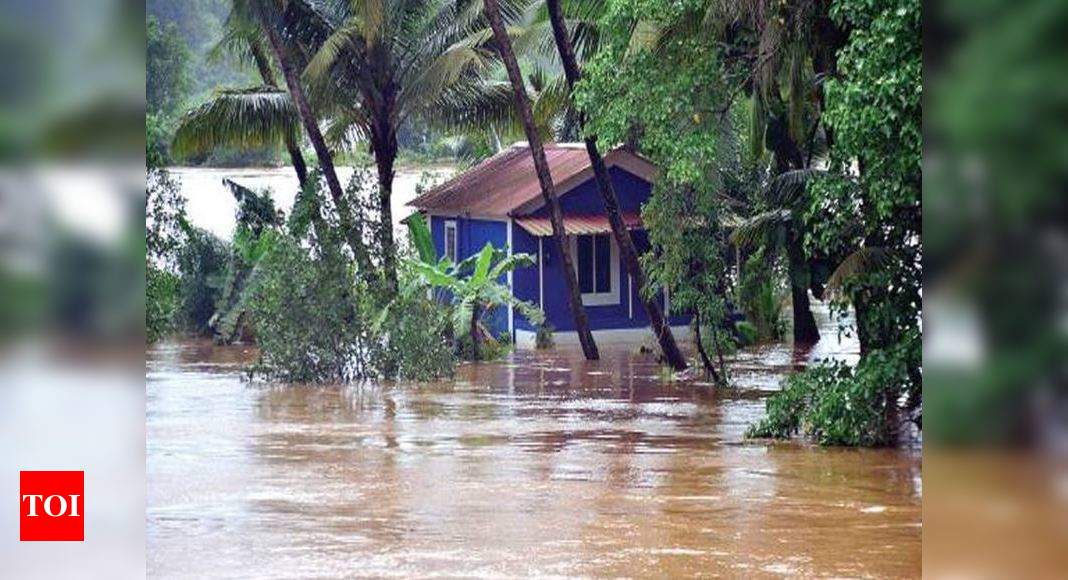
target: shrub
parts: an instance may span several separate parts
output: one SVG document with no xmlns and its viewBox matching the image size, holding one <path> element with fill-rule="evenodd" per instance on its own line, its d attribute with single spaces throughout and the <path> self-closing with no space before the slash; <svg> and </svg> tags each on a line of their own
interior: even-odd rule
<svg viewBox="0 0 1068 580">
<path fill-rule="evenodd" d="M 381 376 L 413 380 L 426 380 L 453 375 L 457 361 L 455 353 L 447 337 L 447 332 L 451 324 L 448 310 L 441 305 L 429 300 L 423 295 L 414 292 L 400 294 L 391 306 L 389 313 L 376 328 L 378 339 L 373 357 L 373 366 Z"/>
<path fill-rule="evenodd" d="M 742 267 L 738 293 L 738 302 L 748 321 L 753 327 L 755 337 L 752 341 L 770 341 L 782 338 L 785 328 L 782 313 L 783 292 L 775 282 L 780 278 L 775 271 L 775 261 L 767 258 L 768 249 L 760 248 L 746 259 Z"/>
<path fill-rule="evenodd" d="M 898 421 L 899 397 L 909 386 L 908 361 L 917 345 L 907 341 L 890 349 L 870 353 L 854 367 L 838 362 L 825 362 L 787 378 L 781 391 L 771 396 L 766 403 L 767 416 L 747 431 L 747 437 L 788 438 L 801 433 L 824 445 L 863 446 L 881 446 L 893 443 Z"/>
<path fill-rule="evenodd" d="M 181 248 L 178 259 L 181 276 L 180 286 L 182 301 L 180 311 L 180 322 L 187 330 L 200 334 L 207 334 L 211 332 L 210 323 L 226 279 L 230 250 L 228 244 L 207 231 L 190 228 L 186 244 Z"/>
<path fill-rule="evenodd" d="M 356 277 L 352 263 L 339 255 L 315 256 L 290 236 L 278 235 L 266 255 L 258 262 L 255 280 L 250 282 L 247 305 L 261 354 L 252 371 L 268 378 L 291 382 L 333 383 L 373 378 L 397 378 L 409 380 L 424 380 L 451 375 L 455 368 L 456 359 L 446 334 L 450 322 L 448 310 L 426 298 L 423 292 L 402 290 L 386 308 L 380 304 L 378 295 Z"/>
<path fill-rule="evenodd" d="M 149 265 L 146 272 L 146 333 L 148 342 L 155 342 L 173 330 L 175 323 L 175 316 L 181 300 L 179 293 L 180 280 L 177 275 Z"/>
<path fill-rule="evenodd" d="M 313 259 L 294 239 L 281 237 L 260 263 L 260 271 L 248 303 L 252 323 L 261 352 L 259 360 L 252 370 L 269 378 L 290 382 L 345 382 L 368 376 L 369 338 L 366 326 L 358 315 L 355 298 L 360 290 L 354 286 L 350 265 L 339 260 Z"/>
</svg>

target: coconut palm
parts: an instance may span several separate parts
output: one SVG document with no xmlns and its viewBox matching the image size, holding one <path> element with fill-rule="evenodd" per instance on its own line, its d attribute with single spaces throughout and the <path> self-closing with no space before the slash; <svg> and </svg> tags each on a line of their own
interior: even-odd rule
<svg viewBox="0 0 1068 580">
<path fill-rule="evenodd" d="M 493 66 L 484 38 L 475 33 L 486 28 L 480 8 L 475 0 L 353 0 L 345 2 L 326 0 L 289 0 L 284 15 L 285 28 L 293 47 L 310 56 L 303 74 L 313 99 L 331 109 L 331 132 L 338 145 L 367 143 L 374 157 L 378 177 L 379 209 L 385 227 L 380 229 L 380 244 L 383 249 L 383 267 L 388 283 L 396 287 L 396 251 L 393 237 L 391 200 L 400 126 L 410 120 L 420 120 L 429 125 L 469 124 L 494 117 L 507 106 L 507 84 L 487 79 L 483 74 Z M 508 3 L 509 18 L 519 18 L 522 1 Z"/>
<path fill-rule="evenodd" d="M 549 207 L 554 240 L 561 258 L 559 267 L 563 274 L 568 292 L 568 300 L 575 322 L 577 332 L 586 360 L 595 360 L 600 357 L 591 331 L 583 303 L 571 254 L 566 239 L 562 213 L 543 148 L 541 138 L 537 131 L 521 73 L 503 19 L 500 6 L 496 0 L 484 0 L 485 13 L 492 29 L 498 52 L 507 72 L 511 84 L 515 107 L 522 120 L 545 204 Z"/>
<path fill-rule="evenodd" d="M 596 136 L 586 136 L 585 144 L 614 237 L 628 271 L 639 288 L 645 288 L 646 279 L 640 264 L 638 254 L 621 214 L 618 199 L 605 163 L 598 150 Z M 560 0 L 546 0 L 553 33 L 568 86 L 572 91 L 581 78 L 576 56 L 560 5 Z M 663 353 L 669 364 L 677 370 L 684 370 L 687 365 L 656 298 L 641 292 L 641 300 Z M 579 115 L 579 126 L 583 126 L 583 117 Z"/>
</svg>

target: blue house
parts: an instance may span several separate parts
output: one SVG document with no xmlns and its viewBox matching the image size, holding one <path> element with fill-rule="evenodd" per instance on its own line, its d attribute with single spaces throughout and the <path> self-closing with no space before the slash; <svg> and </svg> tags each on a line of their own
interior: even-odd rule
<svg viewBox="0 0 1068 580">
<path fill-rule="evenodd" d="M 577 340 L 561 267 L 562 263 L 553 239 L 548 207 L 544 203 L 528 144 L 518 143 L 420 196 L 408 204 L 426 215 L 438 255 L 458 261 L 480 251 L 487 242 L 511 252 L 531 254 L 537 261 L 537 267 L 516 270 L 507 281 L 515 297 L 539 305 L 556 331 L 556 342 L 567 343 Z M 590 325 L 597 340 L 641 338 L 650 325 L 637 291 L 621 261 L 584 146 L 580 144 L 547 144 L 544 149 L 564 215 L 565 227 Z M 649 160 L 620 148 L 604 155 L 623 214 L 639 252 L 643 252 L 650 247 L 640 219 L 640 207 L 649 197 L 659 170 Z M 518 345 L 532 344 L 536 328 L 512 308 L 499 308 L 486 316 L 487 324 L 496 335 L 509 334 Z M 659 297 L 673 327 L 682 334 L 688 330 L 689 317 L 672 312 L 668 296 Z"/>
</svg>

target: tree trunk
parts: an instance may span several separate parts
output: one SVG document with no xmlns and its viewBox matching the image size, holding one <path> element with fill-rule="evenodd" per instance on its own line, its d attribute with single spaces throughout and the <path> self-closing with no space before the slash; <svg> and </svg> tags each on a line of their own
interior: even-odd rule
<svg viewBox="0 0 1068 580">
<path fill-rule="evenodd" d="M 623 220 L 619 207 L 619 202 L 606 166 L 596 144 L 597 136 L 587 136 L 584 141 L 615 240 L 620 250 L 622 260 L 638 289 L 645 288 L 646 280 L 632 238 Z M 647 297 L 639 291 L 639 295 L 649 318 L 652 329 L 658 340 L 664 357 L 675 370 L 684 370 L 687 366 L 686 360 L 678 346 L 661 308 L 655 297 Z M 561 59 L 569 89 L 573 91 L 581 75 L 560 7 L 560 0 L 546 0 L 554 36 Z M 580 130 L 585 127 L 585 114 L 580 114 L 578 119 Z"/>
<path fill-rule="evenodd" d="M 250 40 L 249 47 L 261 78 L 265 85 L 274 88 L 278 87 L 273 71 L 261 44 Z M 307 179 L 307 169 L 305 161 L 294 136 L 288 133 L 283 140 L 301 187 L 305 186 Z"/>
<path fill-rule="evenodd" d="M 521 74 L 504 25 L 497 0 L 484 0 L 485 12 L 493 31 L 498 51 L 507 71 L 512 87 L 515 104 L 521 117 L 545 203 L 549 206 L 554 239 L 561 256 L 560 267 L 564 276 L 568 292 L 568 301 L 574 317 L 576 329 L 586 360 L 595 360 L 599 358 L 598 350 L 588 323 L 588 319 L 583 305 L 571 254 L 567 246 L 562 212 L 556 194 L 540 138 L 537 132 Z"/>
<path fill-rule="evenodd" d="M 396 247 L 394 239 L 391 201 L 394 176 L 394 166 L 398 150 L 397 136 L 388 111 L 383 111 L 372 142 L 378 178 L 379 194 L 378 202 L 381 220 L 381 228 L 379 232 L 379 244 L 383 253 L 382 267 L 384 271 L 383 277 L 389 295 L 395 294 L 397 287 L 397 262 Z"/>
<path fill-rule="evenodd" d="M 701 361 L 707 376 L 711 377 L 714 383 L 718 385 L 722 385 L 720 377 L 716 370 L 715 366 L 708 355 L 703 343 L 701 329 L 701 319 L 699 313 L 694 320 L 694 338 Z"/>
<path fill-rule="evenodd" d="M 478 323 L 480 311 L 478 304 L 474 304 L 472 307 L 472 313 L 469 330 L 470 334 L 472 353 L 472 360 L 476 361 L 480 360 L 481 355 L 480 351 Z"/>
<path fill-rule="evenodd" d="M 349 206 L 346 200 L 335 169 L 332 156 L 326 144 L 314 114 L 300 84 L 299 75 L 289 58 L 281 38 L 267 14 L 261 11 L 259 15 L 260 22 L 282 71 L 289 93 L 297 108 L 308 137 L 312 144 L 327 183 L 329 191 L 337 210 L 339 220 L 343 233 L 351 248 L 361 271 L 368 272 L 373 271 L 373 267 L 362 240 L 361 232 L 353 222 Z"/>
<path fill-rule="evenodd" d="M 802 275 L 805 266 L 799 243 L 791 239 L 786 242 L 790 245 L 787 251 L 791 292 L 793 328 L 793 337 L 795 344 L 811 344 L 817 342 L 820 336 L 810 305 L 807 284 L 801 284 L 797 281 Z"/>
</svg>

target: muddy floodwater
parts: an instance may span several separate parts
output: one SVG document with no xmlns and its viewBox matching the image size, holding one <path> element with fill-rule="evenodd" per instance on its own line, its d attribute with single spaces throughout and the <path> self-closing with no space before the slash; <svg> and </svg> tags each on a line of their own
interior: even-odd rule
<svg viewBox="0 0 1068 580">
<path fill-rule="evenodd" d="M 782 344 L 745 350 L 732 363 L 735 388 L 718 391 L 698 382 L 671 380 L 650 357 L 627 345 L 602 345 L 603 361 L 587 364 L 576 349 L 515 353 L 503 362 L 461 365 L 455 380 L 440 383 L 310 387 L 244 383 L 240 369 L 256 353 L 247 347 L 217 347 L 208 342 L 169 342 L 147 352 L 147 572 L 154 577 L 253 577 L 257 578 L 603 576 L 760 576 L 915 577 L 921 573 L 921 470 L 919 449 L 851 450 L 745 441 L 743 431 L 763 414 L 763 401 L 788 370 L 819 356 L 854 356 L 855 344 L 837 341 L 834 327 L 824 326 L 824 341 L 804 352 Z"/>
</svg>

